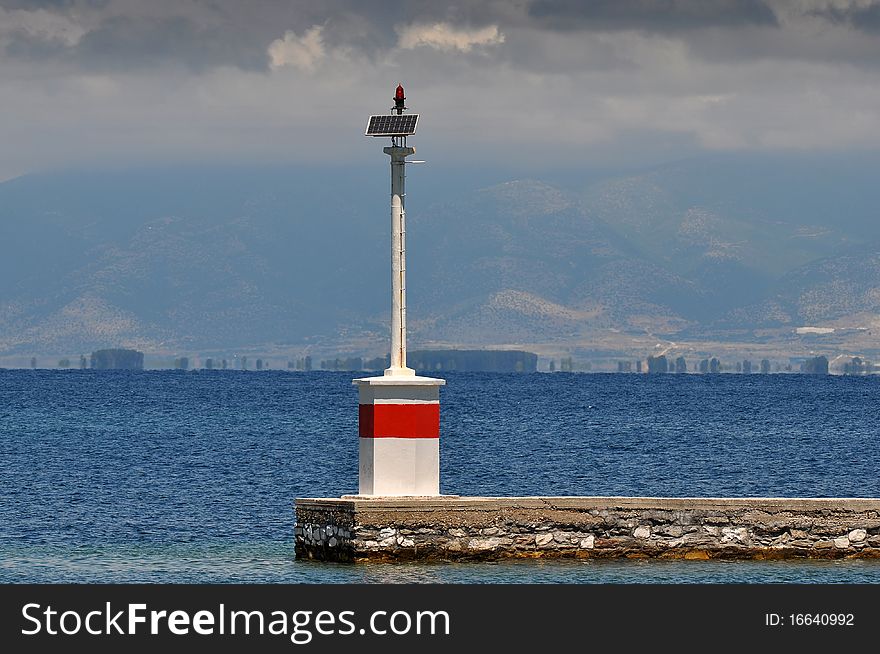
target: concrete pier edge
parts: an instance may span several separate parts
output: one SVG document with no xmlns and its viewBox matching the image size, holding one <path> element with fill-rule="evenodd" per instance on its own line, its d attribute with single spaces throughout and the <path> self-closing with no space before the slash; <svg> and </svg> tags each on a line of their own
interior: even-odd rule
<svg viewBox="0 0 880 654">
<path fill-rule="evenodd" d="M 542 496 L 510 497 L 438 496 L 410 497 L 369 497 L 350 495 L 337 498 L 301 498 L 296 500 L 295 550 L 298 558 L 326 561 L 488 560 L 510 558 L 578 557 L 584 558 L 776 559 L 791 558 L 880 558 L 880 498 L 790 498 L 756 497 L 724 498 Z"/>
</svg>

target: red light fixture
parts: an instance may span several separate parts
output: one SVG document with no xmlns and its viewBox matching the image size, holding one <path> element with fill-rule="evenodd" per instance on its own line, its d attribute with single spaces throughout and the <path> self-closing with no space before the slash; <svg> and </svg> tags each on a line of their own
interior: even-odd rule
<svg viewBox="0 0 880 654">
<path fill-rule="evenodd" d="M 400 116 L 405 108 L 405 99 L 404 90 L 401 84 L 398 84 L 395 93 L 394 100 L 395 104 L 393 110 Z"/>
</svg>

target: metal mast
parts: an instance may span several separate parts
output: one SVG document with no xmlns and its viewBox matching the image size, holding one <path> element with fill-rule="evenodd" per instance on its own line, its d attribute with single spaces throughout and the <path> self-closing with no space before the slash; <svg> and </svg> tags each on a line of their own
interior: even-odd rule
<svg viewBox="0 0 880 654">
<path fill-rule="evenodd" d="M 385 375 L 415 375 L 414 370 L 407 367 L 406 354 L 406 264 L 405 158 L 415 153 L 415 148 L 397 145 L 382 149 L 391 157 L 391 211 L 392 233 L 391 244 L 392 266 L 392 305 L 391 328 L 391 356 L 390 367 L 385 371 Z"/>
<path fill-rule="evenodd" d="M 394 99 L 395 104 L 390 115 L 371 116 L 366 132 L 367 136 L 391 137 L 391 146 L 383 148 L 383 152 L 391 157 L 391 243 L 392 301 L 390 366 L 385 371 L 385 376 L 415 376 L 415 371 L 407 366 L 406 353 L 406 276 L 405 171 L 406 157 L 415 154 L 415 148 L 407 146 L 406 137 L 415 133 L 418 114 L 402 114 L 407 109 L 404 105 L 405 98 L 402 86 L 398 85 Z"/>
</svg>

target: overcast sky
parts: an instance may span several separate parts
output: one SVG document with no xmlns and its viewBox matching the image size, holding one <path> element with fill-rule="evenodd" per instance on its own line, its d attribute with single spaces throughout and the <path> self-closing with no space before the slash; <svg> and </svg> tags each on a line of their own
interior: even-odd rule
<svg viewBox="0 0 880 654">
<path fill-rule="evenodd" d="M 544 0 L 449 2 L 422 1 L 116 0 L 0 0 L 0 178 L 57 167 L 176 162 L 358 162 L 376 158 L 377 144 L 361 136 L 368 114 L 388 111 L 396 82 L 404 83 L 410 108 L 423 114 L 415 143 L 425 158 L 449 163 L 462 156 L 475 163 L 535 162 L 640 164 L 707 151 L 878 148 L 880 141 L 880 3 L 869 0 Z"/>
</svg>

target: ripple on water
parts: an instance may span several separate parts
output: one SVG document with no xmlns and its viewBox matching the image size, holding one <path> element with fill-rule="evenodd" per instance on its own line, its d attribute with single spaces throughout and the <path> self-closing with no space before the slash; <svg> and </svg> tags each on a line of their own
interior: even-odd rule
<svg viewBox="0 0 880 654">
<path fill-rule="evenodd" d="M 878 562 L 644 562 L 578 561 L 336 566 L 292 559 L 292 500 L 298 496 L 337 496 L 357 489 L 356 396 L 349 373 L 162 372 L 0 371 L 0 581 L 381 582 L 755 582 L 879 582 Z M 468 495 L 880 496 L 880 425 L 870 418 L 880 390 L 879 378 L 739 375 L 508 375 L 451 373 L 442 392 L 441 490 Z"/>
</svg>

